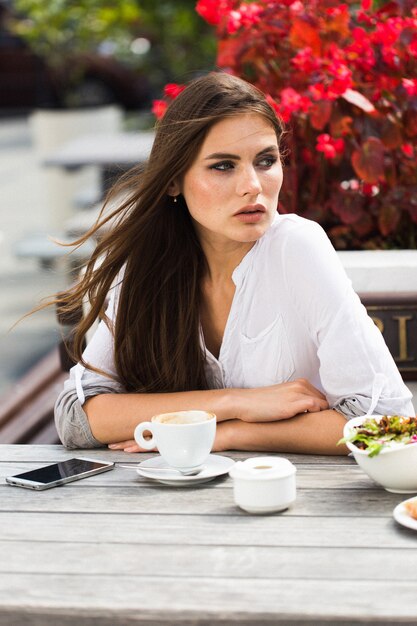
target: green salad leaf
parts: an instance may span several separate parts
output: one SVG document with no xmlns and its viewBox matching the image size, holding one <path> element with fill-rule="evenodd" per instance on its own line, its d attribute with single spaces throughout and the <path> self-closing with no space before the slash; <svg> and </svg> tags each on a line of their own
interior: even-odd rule
<svg viewBox="0 0 417 626">
<path fill-rule="evenodd" d="M 372 418 L 367 419 L 361 424 L 353 428 L 350 435 L 341 439 L 338 444 L 345 444 L 349 442 L 355 445 L 359 449 L 367 451 L 370 457 L 378 455 L 384 447 L 386 447 L 393 443 L 406 445 L 413 443 L 417 443 L 417 417 L 391 416 L 385 415 L 378 419 Z"/>
</svg>

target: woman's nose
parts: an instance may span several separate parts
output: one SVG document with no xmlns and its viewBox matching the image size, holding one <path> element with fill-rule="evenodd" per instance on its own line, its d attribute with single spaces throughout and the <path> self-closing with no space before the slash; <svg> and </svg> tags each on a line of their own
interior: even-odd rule
<svg viewBox="0 0 417 626">
<path fill-rule="evenodd" d="M 246 168 L 242 172 L 237 185 L 237 193 L 242 196 L 249 194 L 253 195 L 261 193 L 262 187 L 256 170 L 252 167 Z"/>
</svg>

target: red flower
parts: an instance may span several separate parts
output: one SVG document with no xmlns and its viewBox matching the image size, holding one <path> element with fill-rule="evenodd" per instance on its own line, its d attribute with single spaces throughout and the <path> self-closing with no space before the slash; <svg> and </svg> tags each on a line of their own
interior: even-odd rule
<svg viewBox="0 0 417 626">
<path fill-rule="evenodd" d="M 152 112 L 155 116 L 157 119 L 161 119 L 164 115 L 167 109 L 168 105 L 166 101 L 162 100 L 154 100 L 152 106 Z"/>
<path fill-rule="evenodd" d="M 293 16 L 301 13 L 304 11 L 304 7 L 302 2 L 300 1 L 302 0 L 297 0 L 291 1 L 293 0 L 287 0 L 287 2 L 283 2 L 283 4 L 285 4 L 289 5 L 290 10 Z"/>
<path fill-rule="evenodd" d="M 361 187 L 362 194 L 365 196 L 372 197 L 378 194 L 380 190 L 379 186 L 374 184 L 367 183 L 363 183 Z"/>
<path fill-rule="evenodd" d="M 173 83 L 168 83 L 164 88 L 164 95 L 172 99 L 174 99 L 185 89 L 185 85 L 180 85 Z"/>
<path fill-rule="evenodd" d="M 402 85 L 406 91 L 409 96 L 416 96 L 417 94 L 417 79 L 411 79 L 403 78 L 402 81 Z"/>
<path fill-rule="evenodd" d="M 298 112 L 307 112 L 311 106 L 311 102 L 308 97 L 303 96 L 292 88 L 288 87 L 281 91 L 281 99 L 279 107 L 281 117 L 287 123 L 290 119 L 292 114 Z"/>
<path fill-rule="evenodd" d="M 345 146 L 344 140 L 340 138 L 336 139 L 332 138 L 329 134 L 325 133 L 321 134 L 317 137 L 316 151 L 323 152 L 325 158 L 330 160 L 333 159 L 339 155 L 343 154 Z"/>
<path fill-rule="evenodd" d="M 382 90 L 391 93 L 395 90 L 400 83 L 400 79 L 393 76 L 383 75 L 379 75 L 375 77 L 375 84 Z"/>
<path fill-rule="evenodd" d="M 233 8 L 234 3 L 230 0 L 198 0 L 196 7 L 196 12 L 205 20 L 210 24 L 214 25 L 218 25 L 221 21 L 224 16 Z"/>
<path fill-rule="evenodd" d="M 323 83 L 318 83 L 309 86 L 309 92 L 311 96 L 314 101 L 324 100 L 328 100 L 327 93 L 327 92 Z"/>
<path fill-rule="evenodd" d="M 230 11 L 230 12 L 227 19 L 227 24 L 226 29 L 228 34 L 232 34 L 238 31 L 242 24 L 242 22 L 241 15 L 239 11 Z"/>
<path fill-rule="evenodd" d="M 273 109 L 277 115 L 278 117 L 280 114 L 280 108 L 277 102 L 268 94 L 266 95 L 266 99 L 269 104 Z"/>
<path fill-rule="evenodd" d="M 369 36 L 365 29 L 357 27 L 352 30 L 353 41 L 350 45 L 346 46 L 344 51 L 346 60 L 357 69 L 368 72 L 375 66 L 376 61 L 376 57 L 370 41 Z"/>
<path fill-rule="evenodd" d="M 314 156 L 311 150 L 307 148 L 303 148 L 301 151 L 301 157 L 304 163 L 311 165 L 314 161 Z"/>
<path fill-rule="evenodd" d="M 341 4 L 338 6 L 334 7 L 330 7 L 326 9 L 326 14 L 332 17 L 337 17 L 341 15 L 346 16 L 348 16 L 348 6 L 345 4 Z"/>
<path fill-rule="evenodd" d="M 408 46 L 408 51 L 411 57 L 417 58 L 417 36 L 414 41 Z"/>
<path fill-rule="evenodd" d="M 249 28 L 254 25 L 259 21 L 259 15 L 263 9 L 257 3 L 253 3 L 249 4 L 241 4 L 237 10 L 231 10 L 228 16 L 226 28 L 228 34 L 232 34 L 238 31 L 242 27 Z"/>
<path fill-rule="evenodd" d="M 343 63 L 339 61 L 332 61 L 327 68 L 328 73 L 333 80 L 330 79 L 327 89 L 327 95 L 329 99 L 335 99 L 344 94 L 346 90 L 353 86 L 352 73 L 350 69 Z"/>
<path fill-rule="evenodd" d="M 405 143 L 401 145 L 401 149 L 402 151 L 407 157 L 412 158 L 413 158 L 414 154 L 414 149 L 412 144 L 408 143 Z"/>
<path fill-rule="evenodd" d="M 291 64 L 299 71 L 309 75 L 318 70 L 321 66 L 319 59 L 315 57 L 311 48 L 312 47 L 307 47 L 298 51 L 296 55 L 291 59 Z"/>
</svg>

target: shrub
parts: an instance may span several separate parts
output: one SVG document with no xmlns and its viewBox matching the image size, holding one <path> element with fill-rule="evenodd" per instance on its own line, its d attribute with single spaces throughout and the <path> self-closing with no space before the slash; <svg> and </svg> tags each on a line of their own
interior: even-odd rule
<svg viewBox="0 0 417 626">
<path fill-rule="evenodd" d="M 372 6 L 372 0 L 362 0 L 362 4 L 348 0 L 342 4 L 334 0 L 259 0 L 255 2 L 242 2 L 235 0 L 198 0 L 195 10 L 215 28 L 218 42 L 217 66 L 250 81 L 266 93 L 271 104 L 288 125 L 285 182 L 280 198 L 280 211 L 297 213 L 320 222 L 325 227 L 336 248 L 357 248 L 417 247 L 417 9 L 413 0 L 395 0 Z"/>
</svg>

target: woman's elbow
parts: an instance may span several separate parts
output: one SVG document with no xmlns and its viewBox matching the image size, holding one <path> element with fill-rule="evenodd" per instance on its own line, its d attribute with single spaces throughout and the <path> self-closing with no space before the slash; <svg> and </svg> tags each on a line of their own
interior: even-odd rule
<svg viewBox="0 0 417 626">
<path fill-rule="evenodd" d="M 54 412 L 55 424 L 59 438 L 64 446 L 68 449 L 88 449 L 101 447 L 103 444 L 96 440 L 92 434 L 87 416 L 84 411 L 77 397 L 65 397 L 67 394 L 61 394 L 55 405 Z"/>
</svg>

